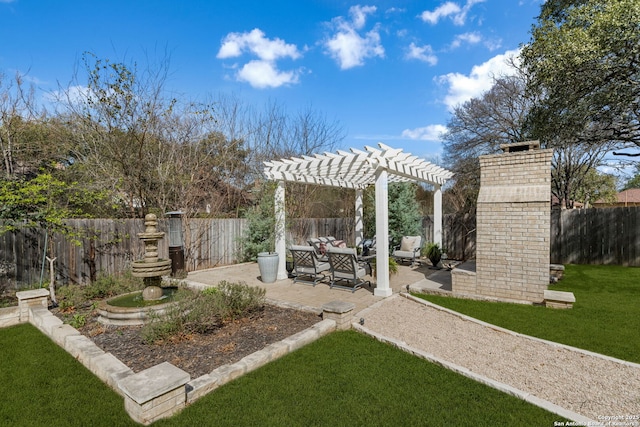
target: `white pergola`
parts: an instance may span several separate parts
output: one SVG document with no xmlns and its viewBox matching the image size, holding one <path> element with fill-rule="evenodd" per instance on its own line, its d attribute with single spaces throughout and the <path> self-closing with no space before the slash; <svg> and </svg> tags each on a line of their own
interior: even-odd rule
<svg viewBox="0 0 640 427">
<path fill-rule="evenodd" d="M 376 255 L 376 285 L 374 295 L 386 297 L 393 293 L 389 285 L 388 198 L 388 182 L 422 182 L 434 185 L 434 230 L 433 241 L 442 245 L 442 197 L 441 186 L 454 175 L 449 171 L 403 151 L 389 147 L 379 142 L 379 149 L 368 147 L 363 151 L 351 148 L 349 152 L 341 151 L 266 162 L 264 172 L 268 180 L 279 181 L 275 194 L 276 242 L 275 248 L 279 256 L 278 280 L 287 278 L 286 265 L 285 222 L 285 182 L 296 182 L 354 189 L 356 193 L 355 202 L 356 219 L 355 224 L 355 244 L 359 245 L 363 238 L 363 190 L 370 185 L 375 185 L 377 250 Z"/>
</svg>

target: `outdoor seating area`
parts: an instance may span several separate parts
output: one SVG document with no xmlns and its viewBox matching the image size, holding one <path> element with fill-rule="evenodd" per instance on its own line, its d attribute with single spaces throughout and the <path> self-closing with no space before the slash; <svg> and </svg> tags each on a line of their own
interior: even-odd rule
<svg viewBox="0 0 640 427">
<path fill-rule="evenodd" d="M 306 283 L 314 286 L 320 282 L 328 282 L 331 288 L 349 289 L 353 292 L 365 285 L 371 287 L 371 281 L 363 278 L 372 272 L 367 260 L 360 259 L 355 248 L 351 248 L 335 246 L 330 242 L 338 242 L 335 239 L 331 241 L 325 241 L 321 251 L 317 250 L 315 246 L 308 246 L 292 245 L 289 249 L 293 259 L 293 268 L 292 273 L 294 283 Z M 310 239 L 310 242 L 323 242 L 319 239 Z"/>
</svg>

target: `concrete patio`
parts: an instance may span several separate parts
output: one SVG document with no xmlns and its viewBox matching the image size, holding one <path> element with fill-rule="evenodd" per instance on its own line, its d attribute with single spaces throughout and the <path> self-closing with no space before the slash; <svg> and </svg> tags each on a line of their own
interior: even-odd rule
<svg viewBox="0 0 640 427">
<path fill-rule="evenodd" d="M 258 264 L 254 262 L 214 268 L 189 273 L 186 280 L 191 286 L 199 288 L 212 286 L 224 280 L 231 282 L 244 282 L 252 286 L 259 286 L 265 288 L 267 299 L 277 304 L 305 309 L 314 312 L 321 313 L 323 304 L 338 300 L 355 304 L 354 314 L 385 298 L 374 295 L 375 278 L 366 275 L 365 279 L 372 282 L 372 287 L 364 287 L 353 292 L 342 289 L 330 289 L 328 278 L 314 287 L 306 284 L 296 283 L 290 278 L 276 281 L 272 283 L 263 283 L 260 279 Z M 414 267 L 403 265 L 398 265 L 398 273 L 390 275 L 390 285 L 394 294 L 407 290 L 407 285 L 433 292 L 450 292 L 451 288 L 450 271 L 432 269 L 424 262 L 420 266 Z"/>
</svg>

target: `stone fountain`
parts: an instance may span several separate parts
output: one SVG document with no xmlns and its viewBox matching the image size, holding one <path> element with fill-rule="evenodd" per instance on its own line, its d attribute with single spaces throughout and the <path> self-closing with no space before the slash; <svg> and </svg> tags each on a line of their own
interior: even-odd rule
<svg viewBox="0 0 640 427">
<path fill-rule="evenodd" d="M 165 233 L 157 230 L 157 217 L 153 214 L 146 214 L 145 219 L 145 231 L 136 235 L 144 242 L 145 250 L 143 259 L 132 262 L 132 276 L 137 277 L 143 277 L 145 287 L 141 296 L 139 291 L 117 297 L 101 302 L 97 309 L 99 315 L 98 321 L 104 324 L 115 325 L 141 325 L 149 321 L 153 316 L 163 316 L 172 304 L 170 295 L 176 288 L 161 288 L 161 277 L 171 273 L 171 259 L 160 259 L 158 255 L 158 241 L 164 237 Z"/>
<path fill-rule="evenodd" d="M 142 277 L 145 284 L 145 288 L 142 295 L 144 300 L 157 300 L 163 298 L 163 292 L 160 286 L 162 276 L 171 274 L 171 259 L 159 259 L 158 254 L 158 241 L 164 237 L 165 233 L 157 231 L 157 217 L 153 214 L 147 214 L 145 217 L 145 231 L 136 235 L 144 242 L 145 248 L 144 259 L 132 262 L 132 275 L 135 277 Z"/>
</svg>

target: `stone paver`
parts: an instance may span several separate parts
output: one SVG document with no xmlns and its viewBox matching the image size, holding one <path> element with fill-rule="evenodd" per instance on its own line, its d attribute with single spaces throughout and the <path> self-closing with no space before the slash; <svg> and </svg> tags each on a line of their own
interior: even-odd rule
<svg viewBox="0 0 640 427">
<path fill-rule="evenodd" d="M 373 288 L 361 288 L 354 292 L 346 290 L 329 288 L 329 281 L 314 286 L 298 283 L 294 283 L 292 279 L 277 280 L 276 282 L 265 284 L 260 281 L 257 262 L 216 268 L 189 273 L 187 280 L 188 284 L 198 288 L 215 285 L 221 281 L 244 282 L 252 286 L 259 286 L 266 289 L 266 297 L 271 301 L 280 305 L 288 305 L 298 308 L 305 308 L 310 311 L 321 313 L 323 305 L 336 300 L 355 304 L 354 314 L 383 299 L 383 297 L 373 296 Z M 440 270 L 431 270 L 425 265 L 418 267 L 410 267 L 406 265 L 399 265 L 399 273 L 390 276 L 390 285 L 394 293 L 406 291 L 408 285 L 426 279 Z M 437 287 L 441 285 L 434 282 L 430 285 Z M 366 280 L 376 280 L 367 276 Z"/>
</svg>

